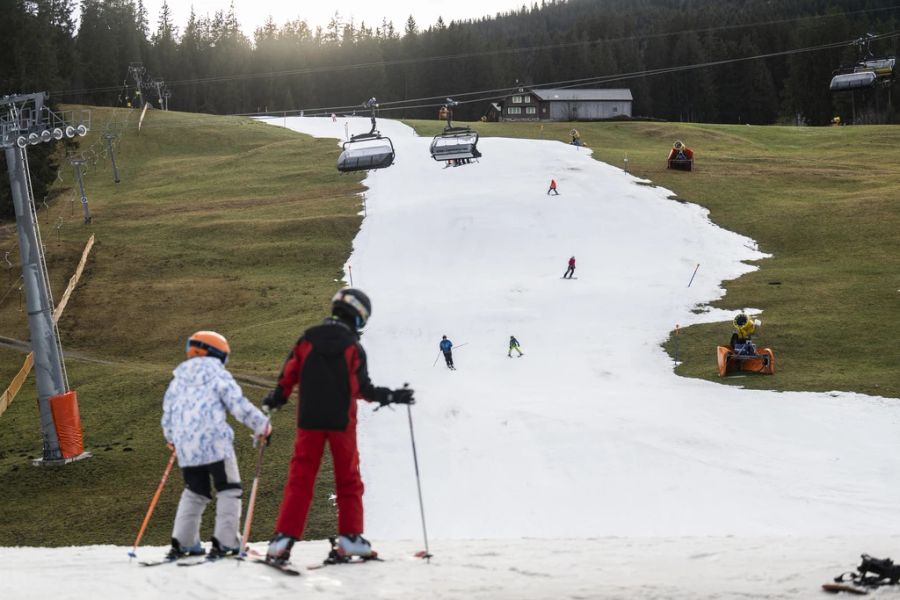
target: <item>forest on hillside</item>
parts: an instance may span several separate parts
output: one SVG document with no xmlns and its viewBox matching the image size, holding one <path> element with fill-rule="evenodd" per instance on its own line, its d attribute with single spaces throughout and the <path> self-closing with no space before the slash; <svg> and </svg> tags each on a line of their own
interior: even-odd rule
<svg viewBox="0 0 900 600">
<path fill-rule="evenodd" d="M 165 81 L 170 109 L 226 114 L 358 106 L 373 95 L 384 103 L 412 100 L 408 105 L 428 105 L 449 96 L 472 101 L 458 108 L 457 118 L 478 119 L 501 92 L 465 95 L 474 92 L 509 89 L 517 84 L 544 85 L 583 79 L 588 87 L 630 87 L 634 96 L 633 115 L 673 121 L 768 124 L 777 122 L 826 124 L 848 99 L 829 95 L 828 84 L 835 68 L 856 62 L 859 49 L 844 43 L 869 33 L 885 36 L 870 48 L 877 55 L 897 55 L 900 6 L 893 0 L 548 0 L 489 18 L 420 24 L 411 16 L 405 23 L 359 23 L 336 14 L 327 27 L 311 27 L 302 17 L 302 4 L 297 19 L 281 25 L 270 21 L 247 37 L 230 8 L 207 15 L 192 14 L 186 23 L 173 23 L 168 4 L 156 15 L 148 15 L 140 0 L 81 0 L 78 11 L 73 0 L 0 0 L 0 94 L 46 90 L 58 102 L 121 106 L 136 93 L 128 78 L 128 64 L 142 62 L 148 75 Z M 899 121 L 900 106 L 881 101 L 879 121 Z M 434 116 L 433 106 L 395 110 L 389 116 Z M 145 88 L 144 97 L 158 105 L 155 91 Z"/>
<path fill-rule="evenodd" d="M 186 24 L 174 23 L 167 3 L 157 15 L 148 15 L 141 0 L 79 0 L 31 0 L 0 0 L 0 95 L 49 91 L 51 102 L 114 106 L 137 105 L 137 91 L 128 67 L 139 63 L 146 83 L 141 98 L 160 106 L 159 93 L 166 89 L 169 110 L 223 114 L 293 111 L 350 112 L 374 95 L 381 103 L 381 116 L 433 118 L 448 95 L 461 102 L 454 115 L 457 120 L 477 120 L 491 104 L 521 85 L 631 88 L 634 117 L 690 122 L 824 125 L 837 115 L 855 114 L 858 122 L 900 122 L 900 103 L 891 101 L 900 85 L 837 95 L 828 92 L 834 70 L 859 60 L 860 48 L 848 43 L 871 33 L 878 36 L 868 49 L 876 56 L 896 56 L 900 39 L 900 6 L 893 0 L 546 0 L 489 18 L 420 24 L 411 15 L 404 24 L 355 22 L 336 13 L 327 27 L 312 27 L 301 17 L 282 25 L 270 21 L 247 36 L 230 7 L 205 16 L 192 12 Z M 57 152 L 43 143 L 30 151 L 35 193 L 42 196 L 55 176 Z M 8 187 L 0 185 L 0 217 L 11 217 Z"/>
</svg>

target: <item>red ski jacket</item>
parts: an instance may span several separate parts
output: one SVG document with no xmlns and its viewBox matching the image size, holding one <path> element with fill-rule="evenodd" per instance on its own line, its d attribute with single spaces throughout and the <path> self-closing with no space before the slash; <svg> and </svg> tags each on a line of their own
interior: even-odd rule
<svg viewBox="0 0 900 600">
<path fill-rule="evenodd" d="M 356 424 L 356 399 L 374 400 L 375 389 L 368 375 L 365 351 L 359 343 L 357 333 L 339 319 L 327 319 L 323 324 L 309 328 L 297 342 L 284 364 L 275 392 L 274 405 L 279 406 L 286 403 L 295 386 L 299 386 L 298 427 L 305 429 L 343 431 Z"/>
</svg>

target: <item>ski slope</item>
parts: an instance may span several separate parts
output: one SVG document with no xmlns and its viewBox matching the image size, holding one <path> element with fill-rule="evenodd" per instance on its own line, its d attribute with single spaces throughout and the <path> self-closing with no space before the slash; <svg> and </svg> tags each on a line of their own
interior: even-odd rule
<svg viewBox="0 0 900 600">
<path fill-rule="evenodd" d="M 771 393 L 676 377 L 660 345 L 675 325 L 722 320 L 722 342 L 730 337 L 730 311 L 691 311 L 723 295 L 722 282 L 757 268 L 745 262 L 764 258 L 754 241 L 715 226 L 701 207 L 668 199 L 671 193 L 593 159 L 589 151 L 554 141 L 481 139 L 482 162 L 449 169 L 429 158 L 429 142 L 398 122 L 378 121 L 397 149 L 396 164 L 368 176 L 364 219 L 349 259 L 354 285 L 368 292 L 375 307 L 363 339 L 375 385 L 398 386 L 409 381 L 419 403 L 412 409 L 430 545 L 435 558 L 429 566 L 407 557 L 423 546 L 407 411 L 361 409 L 359 435 L 366 508 L 366 535 L 390 562 L 321 570 L 293 580 L 260 566 L 223 564 L 187 569 L 144 569 L 128 564 L 123 548 L 97 547 L 69 551 L 0 549 L 0 562 L 16 576 L 0 578 L 0 592 L 32 590 L 28 581 L 48 571 L 36 562 L 52 556 L 54 578 L 64 578 L 74 598 L 91 589 L 116 597 L 156 598 L 194 590 L 193 598 L 252 597 L 287 589 L 327 598 L 646 598 L 813 597 L 819 584 L 854 566 L 861 552 L 896 557 L 900 456 L 893 451 L 900 414 L 896 400 L 849 393 Z M 338 138 L 369 130 L 368 119 L 288 118 L 271 121 L 309 135 Z M 301 566 L 319 559 L 327 549 L 323 541 L 299 544 L 294 556 Z M 456 371 L 447 370 L 437 352 L 442 334 L 454 341 Z M 757 339 L 777 349 L 778 332 L 764 327 Z M 506 356 L 510 334 L 522 343 L 523 358 Z M 572 254 L 577 258 L 576 281 L 560 279 Z M 560 196 L 546 195 L 551 177 L 558 181 Z M 141 549 L 146 559 L 163 550 Z"/>
</svg>

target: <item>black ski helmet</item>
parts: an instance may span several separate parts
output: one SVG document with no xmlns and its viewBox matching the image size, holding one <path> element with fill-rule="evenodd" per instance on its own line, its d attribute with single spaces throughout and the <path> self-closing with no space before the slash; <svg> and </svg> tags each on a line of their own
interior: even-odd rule
<svg viewBox="0 0 900 600">
<path fill-rule="evenodd" d="M 338 291 L 332 299 L 332 314 L 339 317 L 347 317 L 354 323 L 357 330 L 362 329 L 365 325 L 370 316 L 372 311 L 371 302 L 367 295 L 360 290 L 353 288 L 345 288 Z"/>
</svg>

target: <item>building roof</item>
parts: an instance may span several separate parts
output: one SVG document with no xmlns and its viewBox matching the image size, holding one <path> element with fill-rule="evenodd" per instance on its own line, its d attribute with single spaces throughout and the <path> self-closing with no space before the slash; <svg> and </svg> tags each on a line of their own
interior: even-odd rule
<svg viewBox="0 0 900 600">
<path fill-rule="evenodd" d="M 633 99 L 630 89 L 605 89 L 601 88 L 583 89 L 569 89 L 554 88 L 550 89 L 532 89 L 531 92 L 541 100 L 546 101 L 632 101 Z"/>
</svg>

